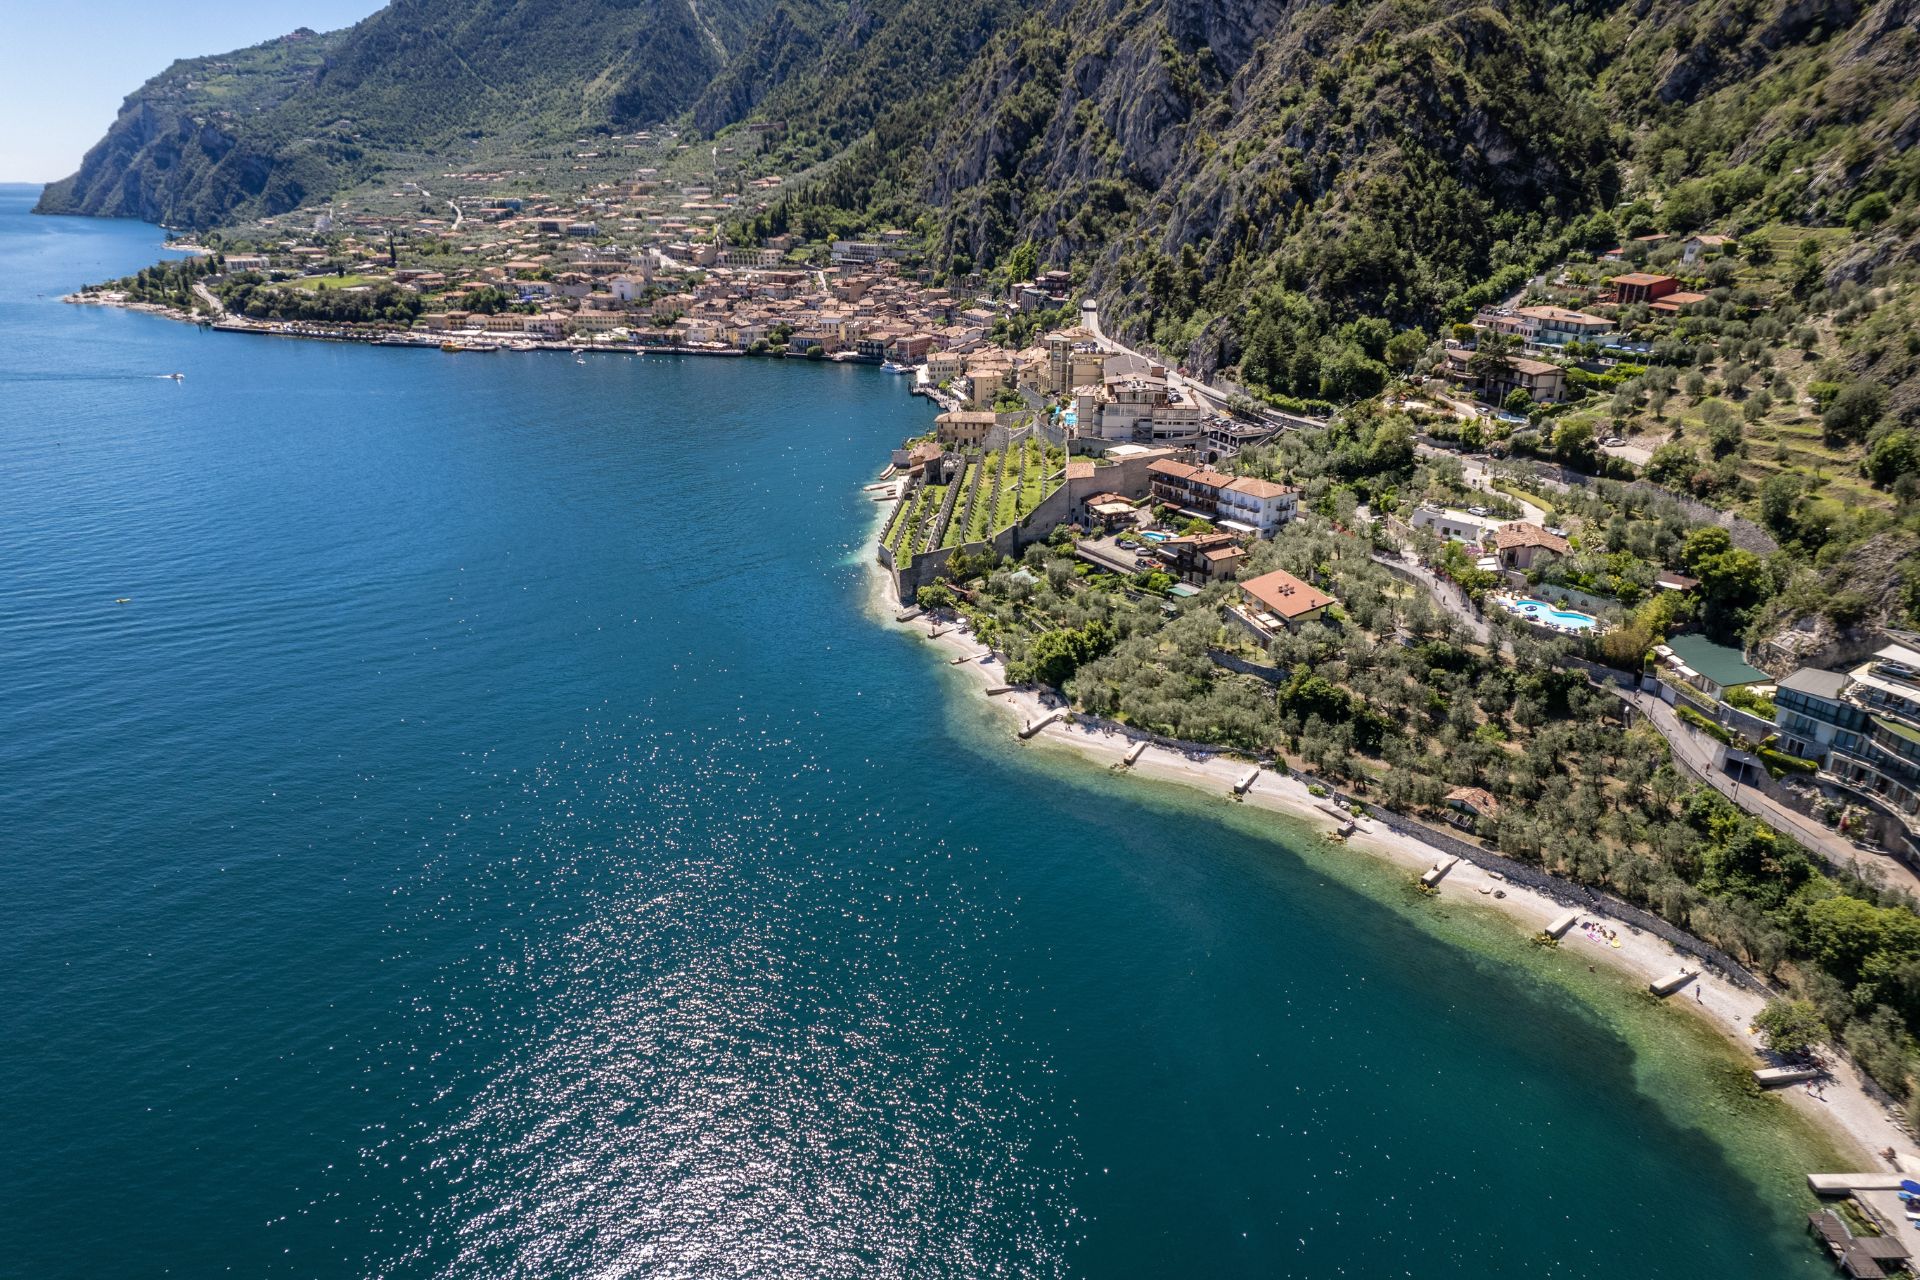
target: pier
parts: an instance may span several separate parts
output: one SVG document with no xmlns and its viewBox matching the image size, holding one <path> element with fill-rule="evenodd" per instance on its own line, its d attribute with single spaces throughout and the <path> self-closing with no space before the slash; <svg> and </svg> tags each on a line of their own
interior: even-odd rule
<svg viewBox="0 0 1920 1280">
<path fill-rule="evenodd" d="M 1125 755 L 1122 762 L 1123 766 L 1130 767 L 1140 759 L 1149 745 L 1148 741 L 1140 740 Z"/>
<path fill-rule="evenodd" d="M 1460 858 L 1451 856 L 1437 863 L 1420 877 L 1420 881 L 1423 886 L 1430 889 L 1435 888 L 1454 867 L 1460 862 Z"/>
<path fill-rule="evenodd" d="M 1237 796 L 1243 796 L 1250 791 L 1260 776 L 1261 771 L 1259 767 L 1255 767 L 1246 774 L 1239 782 L 1234 785 L 1232 793 Z"/>
<path fill-rule="evenodd" d="M 1822 1073 L 1818 1068 L 1806 1067 L 1778 1067 L 1757 1069 L 1752 1073 L 1756 1083 L 1763 1088 L 1780 1087 L 1809 1081 L 1818 1078 Z"/>
<path fill-rule="evenodd" d="M 1696 971 L 1683 969 L 1666 978 L 1653 980 L 1649 984 L 1649 991 L 1656 996 L 1666 997 L 1682 989 L 1698 976 Z"/>
<path fill-rule="evenodd" d="M 1581 912 L 1575 910 L 1569 910 L 1549 923 L 1545 930 L 1546 934 L 1555 939 L 1562 938 L 1578 921 Z"/>
<path fill-rule="evenodd" d="M 1029 722 L 1020 730 L 1018 735 L 1020 739 L 1024 740 L 1032 738 L 1043 730 L 1049 725 L 1062 719 L 1066 713 L 1062 710 L 1057 709 L 1050 712 L 1038 720 Z"/>
</svg>

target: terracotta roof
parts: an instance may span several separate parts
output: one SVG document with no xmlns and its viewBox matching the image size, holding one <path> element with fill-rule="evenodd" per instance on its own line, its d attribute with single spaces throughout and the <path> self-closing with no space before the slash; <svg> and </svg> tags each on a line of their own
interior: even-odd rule
<svg viewBox="0 0 1920 1280">
<path fill-rule="evenodd" d="M 1617 285 L 1623 284 L 1645 286 L 1670 281 L 1673 277 L 1664 275 L 1636 272 L 1622 274 L 1613 278 L 1613 283 Z"/>
<path fill-rule="evenodd" d="M 1476 787 L 1457 787 L 1447 793 L 1445 800 L 1450 805 L 1458 804 L 1470 807 L 1477 813 L 1484 816 L 1497 816 L 1500 807 L 1498 801 L 1484 789 Z"/>
<path fill-rule="evenodd" d="M 1492 541 L 1496 548 L 1521 547 L 1531 546 L 1544 548 L 1564 556 L 1571 550 L 1568 541 L 1564 538 L 1554 534 L 1535 524 L 1522 521 L 1501 526 L 1492 533 Z"/>
<path fill-rule="evenodd" d="M 1242 590 L 1256 602 L 1273 613 L 1288 619 L 1299 617 L 1335 603 L 1334 599 L 1285 571 L 1277 570 L 1241 583 Z"/>
<path fill-rule="evenodd" d="M 1070 480 L 1090 478 L 1095 474 L 1096 468 L 1094 462 L 1082 460 L 1074 460 L 1067 462 L 1065 469 L 1066 478 Z"/>
<path fill-rule="evenodd" d="M 1253 498 L 1262 499 L 1279 497 L 1298 492 L 1294 487 L 1254 478 L 1240 478 L 1234 480 L 1225 487 Z"/>
<path fill-rule="evenodd" d="M 1166 540 L 1162 545 L 1168 547 L 1182 545 L 1190 545 L 1198 549 L 1205 549 L 1237 543 L 1237 536 L 1229 532 L 1214 532 L 1210 533 L 1185 535 Z"/>
<path fill-rule="evenodd" d="M 1610 328 L 1612 321 L 1575 310 L 1556 306 L 1544 305 L 1517 308 L 1516 314 L 1534 319 L 1576 322 Z"/>
</svg>

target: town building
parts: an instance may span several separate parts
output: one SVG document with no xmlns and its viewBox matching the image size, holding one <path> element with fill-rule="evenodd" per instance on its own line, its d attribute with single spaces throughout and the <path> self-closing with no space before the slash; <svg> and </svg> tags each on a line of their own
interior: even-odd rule
<svg viewBox="0 0 1920 1280">
<path fill-rule="evenodd" d="M 1559 306 L 1540 305 L 1485 313 L 1475 319 L 1475 325 L 1537 345 L 1559 346 L 1575 340 L 1597 341 L 1610 334 L 1614 326 L 1612 320 Z"/>
<path fill-rule="evenodd" d="M 1612 283 L 1615 301 L 1621 304 L 1649 303 L 1678 291 L 1678 280 L 1672 276 L 1638 272 L 1631 272 L 1614 277 Z"/>
<path fill-rule="evenodd" d="M 1152 499 L 1178 509 L 1181 513 L 1215 522 L 1227 530 L 1267 538 L 1298 516 L 1298 488 L 1247 477 L 1237 477 L 1201 466 L 1162 458 L 1148 466 Z"/>
<path fill-rule="evenodd" d="M 977 447 L 985 444 L 994 427 L 1000 423 L 1001 415 L 988 411 L 961 410 L 942 413 L 935 418 L 936 439 L 942 444 L 954 447 Z"/>
<path fill-rule="evenodd" d="M 1558 364 L 1521 357 L 1507 357 L 1502 360 L 1474 362 L 1472 351 L 1450 347 L 1445 353 L 1445 377 L 1492 403 L 1500 403 L 1516 389 L 1523 391 L 1535 402 L 1557 402 L 1565 397 L 1565 372 Z"/>
<path fill-rule="evenodd" d="M 1728 689 L 1772 682 L 1770 674 L 1748 664 L 1739 649 L 1716 643 L 1699 634 L 1687 634 L 1674 637 L 1654 650 L 1664 677 L 1670 682 L 1684 683 L 1711 698 L 1720 699 Z"/>
<path fill-rule="evenodd" d="M 1530 522 L 1521 521 L 1498 526 L 1486 539 L 1486 544 L 1492 551 L 1503 569 L 1524 572 L 1547 560 L 1567 556 L 1571 547 L 1566 539 Z"/>
<path fill-rule="evenodd" d="M 1687 237 L 1681 244 L 1681 262 L 1690 267 L 1703 260 L 1731 250 L 1735 242 L 1732 237 L 1714 234 L 1700 234 Z"/>
<path fill-rule="evenodd" d="M 1203 583 L 1234 577 L 1250 553 L 1231 532 L 1216 532 L 1178 537 L 1160 544 L 1156 552 L 1168 564 L 1170 571 L 1184 580 Z"/>
<path fill-rule="evenodd" d="M 1466 543 L 1478 546 L 1484 544 L 1499 522 L 1492 519 L 1453 509 L 1420 504 L 1416 506 L 1409 519 L 1410 528 L 1428 530 L 1441 539 Z"/>
<path fill-rule="evenodd" d="M 1309 584 L 1281 569 L 1241 582 L 1238 604 L 1229 607 L 1231 614 L 1254 634 L 1264 640 L 1270 640 L 1283 631 L 1291 631 L 1307 623 L 1324 619 L 1327 611 L 1337 601 Z"/>
<path fill-rule="evenodd" d="M 1482 821 L 1497 820 L 1500 809 L 1497 799 L 1481 787 L 1461 786 L 1450 790 L 1444 798 L 1447 811 L 1446 818 L 1450 823 L 1467 831 L 1476 831 Z"/>
<path fill-rule="evenodd" d="M 1896 811 L 1911 835 L 1911 820 L 1920 809 L 1920 650 L 1898 643 L 1882 647 L 1866 662 L 1846 672 L 1801 668 L 1779 681 L 1775 699 L 1780 751 L 1814 761 L 1848 788 L 1871 795 Z"/>
</svg>

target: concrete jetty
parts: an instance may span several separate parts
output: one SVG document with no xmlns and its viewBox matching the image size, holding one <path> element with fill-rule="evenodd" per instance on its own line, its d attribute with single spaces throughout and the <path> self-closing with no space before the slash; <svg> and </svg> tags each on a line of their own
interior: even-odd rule
<svg viewBox="0 0 1920 1280">
<path fill-rule="evenodd" d="M 1806 1067 L 1774 1067 L 1754 1070 L 1753 1075 L 1756 1083 L 1764 1088 L 1777 1087 L 1801 1083 L 1818 1078 L 1822 1074 L 1818 1068 Z"/>
<path fill-rule="evenodd" d="M 1817 1195 L 1842 1195 L 1859 1191 L 1884 1191 L 1899 1190 L 1902 1179 L 1908 1176 L 1898 1172 L 1865 1171 L 1849 1173 L 1809 1173 L 1807 1178 L 1810 1189 Z"/>
<path fill-rule="evenodd" d="M 917 605 L 897 614 L 896 615 L 896 623 L 905 623 L 913 620 L 921 616 L 922 612 Z"/>
<path fill-rule="evenodd" d="M 991 686 L 985 690 L 986 696 L 991 697 L 1009 693 L 1014 691 L 1014 687 L 1009 685 Z"/>
<path fill-rule="evenodd" d="M 1456 856 L 1448 856 L 1420 876 L 1420 883 L 1429 889 L 1436 887 L 1440 882 L 1459 862 L 1460 858 Z"/>
<path fill-rule="evenodd" d="M 1581 912 L 1575 910 L 1569 910 L 1548 924 L 1545 931 L 1550 936 L 1556 939 L 1563 937 L 1578 921 Z"/>
<path fill-rule="evenodd" d="M 1148 741 L 1140 740 L 1126 754 L 1123 760 L 1123 765 L 1132 766 L 1137 762 L 1149 745 Z"/>
<path fill-rule="evenodd" d="M 1649 991 L 1656 996 L 1665 997 L 1678 991 L 1694 980 L 1696 972 L 1683 969 L 1666 978 L 1653 980 L 1649 984 Z"/>
<path fill-rule="evenodd" d="M 1253 786 L 1259 778 L 1261 771 L 1257 766 L 1248 772 L 1233 788 L 1233 795 L 1245 795 Z"/>
<path fill-rule="evenodd" d="M 1018 736 L 1023 740 L 1032 738 L 1050 724 L 1060 720 L 1066 713 L 1062 710 L 1056 709 L 1038 720 L 1029 722 L 1020 730 Z"/>
</svg>

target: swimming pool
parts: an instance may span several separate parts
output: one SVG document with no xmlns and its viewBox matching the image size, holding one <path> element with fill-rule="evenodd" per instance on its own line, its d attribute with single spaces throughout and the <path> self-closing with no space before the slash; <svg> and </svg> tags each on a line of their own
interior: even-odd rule
<svg viewBox="0 0 1920 1280">
<path fill-rule="evenodd" d="M 1559 609 L 1547 602 L 1528 598 L 1502 601 L 1508 611 L 1532 621 L 1582 631 L 1594 630 L 1598 620 L 1591 615 L 1575 611 Z"/>
<path fill-rule="evenodd" d="M 1172 535 L 1163 532 L 1155 531 L 1143 531 L 1138 535 L 1143 539 L 1157 543 L 1162 543 L 1170 540 Z"/>
</svg>

